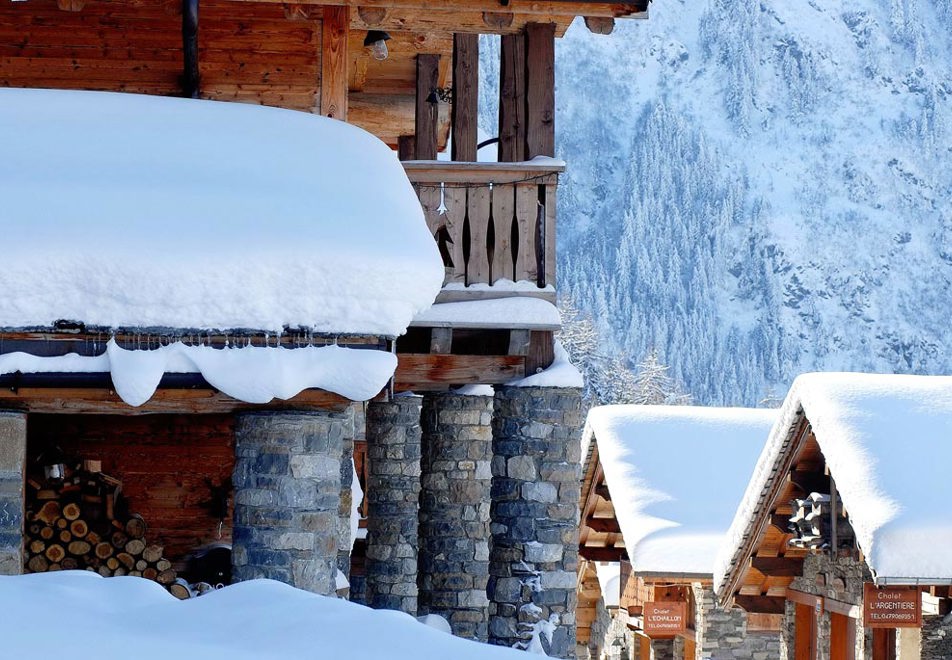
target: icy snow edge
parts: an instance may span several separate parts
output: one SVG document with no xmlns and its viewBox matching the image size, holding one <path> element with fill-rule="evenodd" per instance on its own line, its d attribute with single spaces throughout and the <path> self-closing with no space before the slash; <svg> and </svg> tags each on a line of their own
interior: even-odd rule
<svg viewBox="0 0 952 660">
<path fill-rule="evenodd" d="M 385 351 L 344 348 L 336 345 L 290 349 L 279 347 L 248 347 L 218 349 L 207 346 L 191 346 L 178 342 L 153 350 L 126 350 L 110 340 L 104 353 L 98 356 L 82 356 L 75 354 L 53 357 L 39 357 L 20 352 L 0 355 L 0 375 L 12 373 L 110 373 L 116 392 L 122 400 L 134 407 L 143 406 L 153 395 L 165 373 L 200 373 L 210 385 L 232 398 L 249 403 L 264 404 L 276 398 L 288 400 L 306 389 L 317 388 L 335 393 L 355 401 L 367 400 L 378 394 L 394 374 L 397 364 L 396 356 Z"/>
<path fill-rule="evenodd" d="M 720 594 L 741 550 L 744 538 L 765 503 L 760 498 L 774 470 L 792 448 L 788 446 L 801 415 L 809 420 L 867 561 L 878 583 L 952 581 L 952 522 L 947 506 L 952 497 L 952 487 L 945 473 L 952 458 L 952 377 L 845 373 L 812 373 L 799 376 L 794 382 L 755 469 L 715 566 L 715 588 Z"/>
<path fill-rule="evenodd" d="M 419 201 L 397 157 L 382 141 L 358 127 L 307 113 L 243 104 L 114 93 L 0 88 L 0 141 L 5 152 L 0 164 L 0 223 L 6 248 L 0 282 L 0 329 L 49 327 L 61 318 L 103 328 L 247 329 L 275 332 L 299 327 L 326 334 L 402 335 L 413 317 L 430 306 L 441 288 L 444 271 L 438 248 L 428 230 Z"/>
<path fill-rule="evenodd" d="M 595 439 L 599 457 L 634 571 L 640 573 L 709 575 L 713 573 L 713 561 L 722 543 L 749 474 L 764 440 L 776 419 L 776 410 L 685 406 L 612 405 L 593 407 L 586 418 L 585 447 Z M 719 475 L 717 489 L 710 486 L 711 474 Z"/>
</svg>

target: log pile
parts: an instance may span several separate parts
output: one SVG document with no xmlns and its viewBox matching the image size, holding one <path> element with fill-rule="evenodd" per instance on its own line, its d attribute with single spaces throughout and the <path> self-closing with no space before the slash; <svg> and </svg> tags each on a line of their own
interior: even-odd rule
<svg viewBox="0 0 952 660">
<path fill-rule="evenodd" d="M 105 577 L 129 575 L 156 581 L 181 600 L 190 596 L 189 590 L 181 584 L 171 562 L 165 557 L 163 547 L 148 542 L 146 522 L 139 515 L 129 513 L 121 493 L 122 481 L 102 473 L 99 461 L 86 461 L 71 468 L 67 467 L 64 479 L 50 480 L 29 479 L 26 517 L 25 562 L 26 573 L 62 570 L 92 570 Z"/>
</svg>

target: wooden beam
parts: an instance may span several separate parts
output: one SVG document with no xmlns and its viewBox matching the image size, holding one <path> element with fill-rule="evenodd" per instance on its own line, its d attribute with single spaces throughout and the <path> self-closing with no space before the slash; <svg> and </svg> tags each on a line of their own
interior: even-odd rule
<svg viewBox="0 0 952 660">
<path fill-rule="evenodd" d="M 530 160 L 538 156 L 555 157 L 555 24 L 529 23 L 526 27 L 526 159 Z"/>
<path fill-rule="evenodd" d="M 525 128 L 526 124 L 525 83 L 525 38 L 521 35 L 504 35 L 501 39 L 500 74 L 499 130 L 499 162 L 518 162 L 525 161 Z"/>
<path fill-rule="evenodd" d="M 347 399 L 325 391 L 317 390 L 307 390 L 287 401 L 278 400 L 269 404 L 255 405 L 238 401 L 212 389 L 159 389 L 148 402 L 138 407 L 130 406 L 119 398 L 112 389 L 100 388 L 20 388 L 15 391 L 0 389 L 0 407 L 26 410 L 35 413 L 101 414 L 120 415 L 166 414 L 173 413 L 204 414 L 230 413 L 243 410 L 262 409 L 342 409 L 350 403 Z"/>
<path fill-rule="evenodd" d="M 786 534 L 790 533 L 789 528 L 789 520 L 790 516 L 788 515 L 774 513 L 769 516 L 769 525 Z"/>
<path fill-rule="evenodd" d="M 439 68 L 440 56 L 433 54 L 418 54 L 417 59 L 416 109 L 415 116 L 416 160 L 435 160 L 437 156 L 439 109 L 439 103 L 430 101 L 431 95 L 439 89 Z"/>
<path fill-rule="evenodd" d="M 627 556 L 625 548 L 611 547 L 599 547 L 579 546 L 579 556 L 590 561 L 620 561 Z"/>
<path fill-rule="evenodd" d="M 586 26 L 592 34 L 609 35 L 614 31 L 615 25 L 615 18 L 590 16 L 586 16 L 584 20 Z"/>
<path fill-rule="evenodd" d="M 804 559 L 791 557 L 763 557 L 753 556 L 750 561 L 750 567 L 769 577 L 785 577 L 798 576 L 802 575 Z"/>
<path fill-rule="evenodd" d="M 517 356 L 484 356 L 462 355 L 414 354 L 398 354 L 399 362 L 395 378 L 398 391 L 444 389 L 451 385 L 472 384 L 503 384 L 521 376 L 524 368 L 524 358 Z"/>
<path fill-rule="evenodd" d="M 739 595 L 734 597 L 734 604 L 749 613 L 774 614 L 783 614 L 785 611 L 785 599 L 781 597 L 765 596 L 753 596 Z"/>
<path fill-rule="evenodd" d="M 409 135 L 404 136 L 400 136 L 398 140 L 398 157 L 400 161 L 406 161 L 415 160 L 416 156 L 416 143 L 415 136 Z"/>
<path fill-rule="evenodd" d="M 320 106 L 320 114 L 347 122 L 348 112 L 348 92 L 349 88 L 348 69 L 348 34 L 350 22 L 350 9 L 346 7 L 326 7 L 323 14 L 322 27 L 322 44 Z"/>
<path fill-rule="evenodd" d="M 595 486 L 595 493 L 607 501 L 611 502 L 611 495 L 609 490 L 607 484 L 601 483 Z"/>
<path fill-rule="evenodd" d="M 551 331 L 532 331 L 530 334 L 529 349 L 526 359 L 526 375 L 530 376 L 540 372 L 550 366 L 554 360 L 554 333 Z"/>
<path fill-rule="evenodd" d="M 437 354 L 448 354 L 452 352 L 452 348 L 453 332 L 451 328 L 445 328 L 433 327 L 431 331 L 430 353 Z"/>
<path fill-rule="evenodd" d="M 593 532 L 606 533 L 621 533 L 620 527 L 616 518 L 598 518 L 590 517 L 585 520 L 585 525 L 590 528 Z"/>
<path fill-rule="evenodd" d="M 454 39 L 453 62 L 452 161 L 477 161 L 477 133 L 479 50 L 479 36 L 475 34 L 455 34 Z"/>
</svg>

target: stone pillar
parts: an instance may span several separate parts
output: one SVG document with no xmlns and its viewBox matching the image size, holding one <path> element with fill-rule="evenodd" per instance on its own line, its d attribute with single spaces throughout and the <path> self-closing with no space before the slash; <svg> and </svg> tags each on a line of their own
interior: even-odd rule
<svg viewBox="0 0 952 660">
<path fill-rule="evenodd" d="M 675 639 L 652 639 L 650 643 L 650 650 L 651 660 L 675 660 Z"/>
<path fill-rule="evenodd" d="M 713 589 L 700 583 L 693 583 L 692 588 L 695 606 L 695 628 L 697 632 L 697 646 L 701 657 L 746 660 L 753 657 L 780 658 L 781 632 L 749 632 L 747 626 L 748 620 L 747 613 L 739 608 L 724 609 L 718 606 Z"/>
<path fill-rule="evenodd" d="M 27 417 L 25 413 L 0 411 L 0 575 L 15 575 L 23 572 L 23 522 L 24 500 L 24 474 L 27 439 L 26 430 Z"/>
<path fill-rule="evenodd" d="M 486 591 L 489 572 L 489 524 L 491 483 L 492 427 L 492 396 L 468 396 L 456 394 L 435 394 L 424 397 L 422 419 L 423 433 L 422 438 L 420 531 L 419 614 L 440 614 L 449 621 L 455 635 L 485 642 L 488 637 L 488 601 Z"/>
<path fill-rule="evenodd" d="M 368 472 L 367 495 L 368 510 L 366 564 L 366 603 L 373 608 L 401 610 L 415 616 L 417 612 L 417 555 L 420 482 L 421 431 L 420 420 L 421 397 L 396 397 L 393 402 L 373 402 L 368 404 L 366 424 Z"/>
<path fill-rule="evenodd" d="M 352 542 L 351 535 L 351 517 L 353 509 L 352 484 L 354 477 L 353 455 L 354 451 L 354 441 L 358 431 L 358 416 L 363 417 L 363 413 L 358 404 L 353 404 L 350 409 L 353 420 L 353 432 L 346 434 L 342 441 L 340 468 L 340 497 L 338 527 L 338 545 L 337 568 L 349 582 L 350 576 Z M 338 590 L 345 598 L 349 598 L 350 591 L 348 586 L 345 593 Z"/>
<path fill-rule="evenodd" d="M 276 579 L 306 590 L 326 595 L 334 595 L 337 571 L 342 447 L 353 432 L 352 409 L 344 412 L 256 412 L 238 415 L 236 422 L 236 462 L 234 472 L 235 503 L 233 543 L 233 577 L 237 581 L 259 578 Z"/>
<path fill-rule="evenodd" d="M 504 387 L 497 390 L 494 403 L 493 437 L 490 576 L 488 594 L 490 601 L 490 643 L 526 649 L 538 641 L 550 657 L 569 658 L 575 654 L 576 574 L 578 559 L 581 399 L 578 389 Z"/>
<path fill-rule="evenodd" d="M 952 615 L 924 615 L 920 635 L 920 650 L 921 660 L 936 660 L 952 658 Z M 901 635 L 906 634 L 910 629 L 901 629 Z"/>
</svg>

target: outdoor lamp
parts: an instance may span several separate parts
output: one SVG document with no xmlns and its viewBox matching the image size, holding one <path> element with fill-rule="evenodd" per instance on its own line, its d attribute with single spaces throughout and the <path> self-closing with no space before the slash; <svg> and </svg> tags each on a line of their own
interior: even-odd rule
<svg viewBox="0 0 952 660">
<path fill-rule="evenodd" d="M 376 30 L 369 30 L 364 41 L 364 46 L 371 48 L 371 54 L 374 59 L 380 61 L 387 60 L 389 53 L 386 42 L 392 38 L 387 32 Z"/>
</svg>

